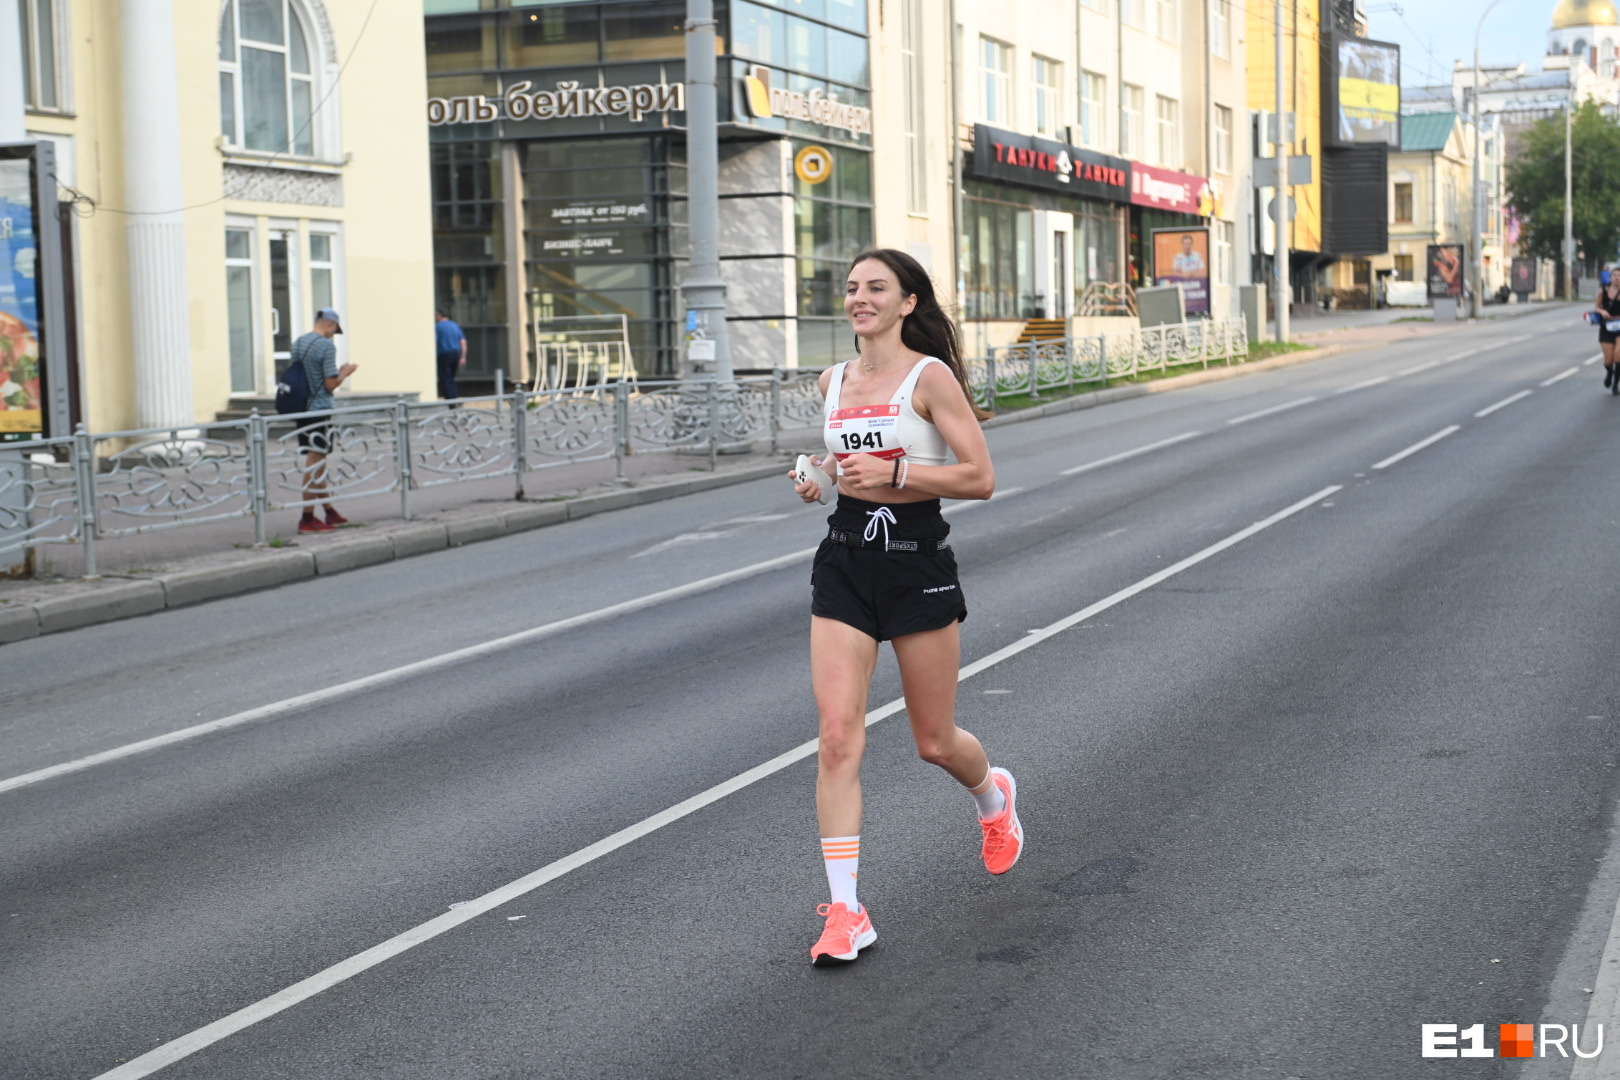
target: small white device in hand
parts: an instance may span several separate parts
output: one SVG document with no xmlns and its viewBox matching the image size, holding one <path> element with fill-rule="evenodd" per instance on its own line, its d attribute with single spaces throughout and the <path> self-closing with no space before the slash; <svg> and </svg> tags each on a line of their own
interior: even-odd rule
<svg viewBox="0 0 1620 1080">
<path fill-rule="evenodd" d="M 820 496 L 818 500 L 821 504 L 826 504 L 835 488 L 833 481 L 823 470 L 815 465 L 809 455 L 800 454 L 797 459 L 795 467 L 795 479 L 798 484 L 813 481 L 820 486 Z"/>
</svg>

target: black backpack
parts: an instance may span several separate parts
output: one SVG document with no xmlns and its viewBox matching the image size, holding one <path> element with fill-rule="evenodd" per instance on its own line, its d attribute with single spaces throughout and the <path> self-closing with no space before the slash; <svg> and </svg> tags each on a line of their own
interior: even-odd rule
<svg viewBox="0 0 1620 1080">
<path fill-rule="evenodd" d="M 307 410 L 311 394 L 306 368 L 302 360 L 294 359 L 280 375 L 275 394 L 275 407 L 278 414 L 302 413 Z"/>
</svg>

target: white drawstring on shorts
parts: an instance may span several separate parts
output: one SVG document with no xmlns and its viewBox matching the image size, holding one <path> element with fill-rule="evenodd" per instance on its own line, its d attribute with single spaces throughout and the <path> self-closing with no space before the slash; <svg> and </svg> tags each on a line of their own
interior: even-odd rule
<svg viewBox="0 0 1620 1080">
<path fill-rule="evenodd" d="M 883 506 L 877 510 L 868 512 L 869 520 L 864 535 L 864 540 L 868 543 L 876 542 L 879 524 L 882 524 L 883 542 L 886 548 L 889 543 L 889 525 L 893 524 L 897 525 L 897 520 L 889 507 Z"/>
</svg>

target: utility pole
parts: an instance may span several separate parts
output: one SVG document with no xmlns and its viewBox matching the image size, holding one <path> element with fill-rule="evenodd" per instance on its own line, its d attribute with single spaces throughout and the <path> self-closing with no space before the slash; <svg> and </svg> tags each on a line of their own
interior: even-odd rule
<svg viewBox="0 0 1620 1080">
<path fill-rule="evenodd" d="M 1481 147 L 1479 109 L 1480 71 L 1480 36 L 1486 16 L 1502 0 L 1493 0 L 1481 15 L 1476 28 L 1473 73 L 1473 91 L 1471 103 L 1471 115 L 1474 132 L 1474 146 L 1472 176 L 1473 187 L 1471 200 L 1472 216 L 1471 238 L 1472 242 L 1471 260 L 1473 284 L 1470 318 L 1478 318 L 1481 314 L 1484 289 L 1482 239 L 1483 185 L 1480 152 Z"/>
<path fill-rule="evenodd" d="M 1578 299 L 1574 284 L 1574 271 L 1576 259 L 1575 244 L 1573 236 L 1572 175 L 1572 127 L 1574 104 L 1573 93 L 1565 106 L 1566 132 L 1564 164 L 1565 176 L 1564 223 L 1564 292 L 1566 301 Z"/>
<path fill-rule="evenodd" d="M 687 0 L 685 52 L 690 258 L 682 293 L 688 315 L 684 377 L 706 374 L 721 384 L 734 381 L 726 318 L 726 285 L 720 270 L 718 250 L 718 144 L 716 86 L 716 29 L 712 0 Z"/>
<path fill-rule="evenodd" d="M 1277 340 L 1285 344 L 1289 339 L 1289 310 L 1291 294 L 1289 259 L 1288 206 L 1289 195 L 1288 176 L 1288 115 L 1285 111 L 1284 94 L 1285 51 L 1283 33 L 1283 0 L 1276 0 L 1274 30 L 1276 39 L 1275 60 L 1276 129 L 1274 144 L 1274 161 L 1276 172 L 1274 197 L 1275 227 L 1274 257 L 1277 292 L 1275 303 Z"/>
</svg>

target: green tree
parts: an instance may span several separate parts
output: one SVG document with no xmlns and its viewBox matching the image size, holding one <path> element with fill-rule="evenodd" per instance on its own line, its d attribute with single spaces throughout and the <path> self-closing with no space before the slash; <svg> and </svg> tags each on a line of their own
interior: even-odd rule
<svg viewBox="0 0 1620 1080">
<path fill-rule="evenodd" d="M 1620 183 L 1620 120 L 1605 114 L 1590 100 L 1575 110 L 1572 134 L 1573 236 L 1587 259 L 1614 260 L 1620 240 L 1620 198 L 1615 194 Z M 1540 121 L 1526 132 L 1507 168 L 1507 199 L 1521 220 L 1520 247 L 1530 255 L 1559 260 L 1564 230 L 1564 119 L 1562 115 Z"/>
</svg>

